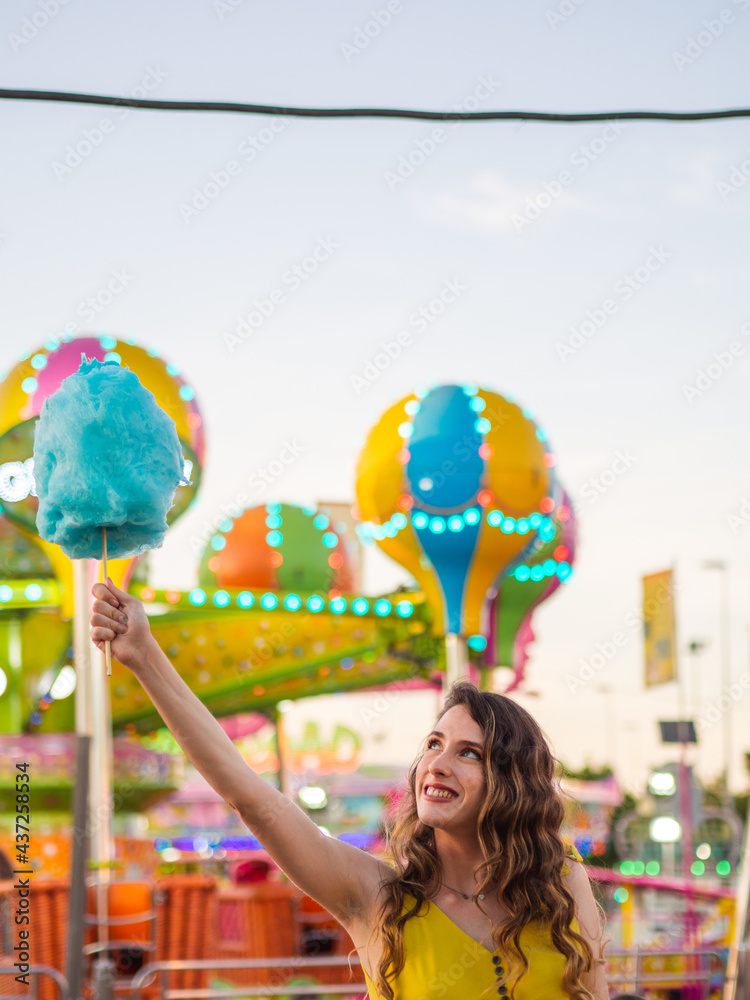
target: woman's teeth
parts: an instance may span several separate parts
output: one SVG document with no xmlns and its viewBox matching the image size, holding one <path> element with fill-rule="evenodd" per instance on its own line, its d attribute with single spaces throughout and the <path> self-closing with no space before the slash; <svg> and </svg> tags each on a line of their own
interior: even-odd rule
<svg viewBox="0 0 750 1000">
<path fill-rule="evenodd" d="M 430 787 L 425 790 L 425 795 L 428 797 L 442 798 L 447 799 L 456 797 L 456 794 L 452 792 Z"/>
</svg>

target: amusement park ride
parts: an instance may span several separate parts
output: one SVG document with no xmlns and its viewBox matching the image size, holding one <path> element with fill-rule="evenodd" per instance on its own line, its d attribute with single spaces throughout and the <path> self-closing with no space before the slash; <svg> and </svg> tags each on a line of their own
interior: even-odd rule
<svg viewBox="0 0 750 1000">
<path fill-rule="evenodd" d="M 266 503 L 217 520 L 197 566 L 197 584 L 157 590 L 149 584 L 146 554 L 108 560 L 108 575 L 145 603 L 156 639 L 185 681 L 217 718 L 260 712 L 281 727 L 278 703 L 313 695 L 376 688 L 398 681 L 400 687 L 436 688 L 464 677 L 485 688 L 510 691 L 522 684 L 534 610 L 570 578 L 576 550 L 575 518 L 546 436 L 527 411 L 510 399 L 475 385 L 444 385 L 416 390 L 387 410 L 369 433 L 356 467 L 355 505 Z M 90 659 L 88 594 L 98 566 L 93 560 L 72 559 L 36 529 L 39 505 L 34 474 L 34 437 L 42 406 L 79 367 L 82 357 L 131 370 L 174 422 L 182 454 L 183 476 L 166 519 L 170 525 L 197 499 L 205 453 L 203 422 L 193 389 L 176 366 L 130 340 L 94 334 L 76 339 L 53 339 L 17 363 L 0 381 L 0 729 L 0 799 L 9 801 L 19 747 L 38 763 L 31 808 L 69 809 L 81 774 L 71 775 L 72 755 L 60 756 L 60 742 L 93 727 L 89 810 L 101 818 L 101 830 L 92 837 L 90 867 L 95 869 L 100 933 L 112 911 L 113 864 L 112 811 L 127 784 L 126 808 L 131 812 L 174 792 L 177 778 L 135 740 L 162 723 L 131 672 L 113 660 L 111 678 Z M 359 592 L 360 546 L 374 543 L 409 572 L 415 583 L 394 593 L 370 595 Z M 45 741 L 58 740 L 56 754 L 45 753 Z M 0 828 L 0 846 L 10 846 L 6 831 Z"/>
<path fill-rule="evenodd" d="M 555 478 L 555 461 L 542 431 L 518 405 L 476 386 L 443 386 L 411 395 L 388 410 L 369 435 L 357 469 L 357 522 L 344 504 L 304 507 L 271 502 L 223 519 L 208 542 L 198 570 L 198 586 L 155 591 L 145 579 L 145 557 L 109 560 L 109 575 L 147 603 L 155 635 L 179 671 L 216 716 L 272 708 L 282 699 L 375 686 L 399 679 L 438 686 L 444 669 L 489 684 L 496 665 L 512 669 L 511 688 L 522 680 L 533 610 L 570 576 L 575 550 L 575 526 L 569 502 Z M 131 368 L 175 423 L 189 481 L 179 486 L 167 520 L 171 525 L 197 497 L 205 448 L 202 419 L 193 390 L 174 365 L 130 342 L 103 336 L 51 342 L 16 365 L 0 383 L 0 545 L 1 556 L 0 619 L 6 692 L 0 703 L 0 730 L 7 733 L 72 730 L 71 701 L 54 695 L 66 690 L 72 664 L 73 562 L 36 532 L 37 501 L 33 473 L 34 428 L 43 403 L 78 366 L 82 355 Z M 354 592 L 360 540 L 374 541 L 413 575 L 419 589 L 372 597 Z M 152 730 L 158 718 L 129 673 L 115 662 L 110 684 L 113 726 Z"/>
<path fill-rule="evenodd" d="M 145 554 L 108 560 L 108 575 L 145 602 L 155 636 L 183 678 L 218 718 L 248 711 L 266 714 L 280 726 L 277 703 L 311 695 L 384 686 L 436 687 L 463 676 L 490 687 L 505 666 L 506 689 L 521 683 L 534 609 L 570 576 L 575 548 L 575 523 L 543 431 L 518 404 L 474 384 L 418 390 L 390 408 L 371 431 L 357 465 L 356 506 L 329 503 L 306 508 L 278 502 L 250 508 L 217 522 L 198 567 L 198 584 L 158 591 L 149 585 Z M 21 750 L 38 765 L 30 796 L 31 807 L 67 809 L 77 789 L 79 820 L 86 775 L 90 775 L 89 811 L 101 818 L 91 844 L 92 862 L 98 873 L 98 910 L 102 920 L 113 861 L 112 813 L 120 787 L 127 785 L 129 811 L 175 790 L 174 774 L 155 765 L 143 748 L 134 756 L 132 738 L 161 724 L 134 677 L 115 660 L 110 678 L 92 666 L 86 621 L 96 562 L 66 556 L 49 526 L 43 531 L 34 470 L 35 432 L 43 405 L 69 376 L 91 373 L 107 378 L 109 365 L 130 370 L 174 423 L 184 466 L 166 520 L 171 525 L 197 497 L 205 454 L 204 424 L 193 390 L 176 365 L 126 339 L 104 335 L 52 339 L 22 359 L 0 380 L 0 729 L 4 752 L 0 773 L 0 797 L 9 799 L 15 758 Z M 392 594 L 364 595 L 358 591 L 360 545 L 374 542 L 411 573 L 416 586 Z M 62 753 L 60 742 L 76 733 L 92 740 L 90 761 L 83 771 L 80 756 L 72 774 L 72 744 Z M 106 528 L 117 556 L 117 533 L 128 532 L 127 513 L 114 523 L 93 515 L 93 528 Z M 80 473 L 82 492 L 93 473 L 84 458 Z M 99 487 L 112 493 L 120 469 Z M 73 427 L 71 438 L 82 439 L 88 427 Z M 111 738 L 113 733 L 128 732 L 131 742 Z"/>
</svg>

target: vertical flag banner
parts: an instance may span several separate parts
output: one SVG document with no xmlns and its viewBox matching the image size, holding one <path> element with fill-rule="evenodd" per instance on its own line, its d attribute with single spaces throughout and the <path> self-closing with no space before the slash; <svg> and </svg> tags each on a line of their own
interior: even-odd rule
<svg viewBox="0 0 750 1000">
<path fill-rule="evenodd" d="M 643 618 L 645 665 L 645 683 L 647 687 L 667 682 L 677 678 L 677 662 L 675 637 L 674 588 L 672 569 L 642 577 L 643 593 Z"/>
</svg>

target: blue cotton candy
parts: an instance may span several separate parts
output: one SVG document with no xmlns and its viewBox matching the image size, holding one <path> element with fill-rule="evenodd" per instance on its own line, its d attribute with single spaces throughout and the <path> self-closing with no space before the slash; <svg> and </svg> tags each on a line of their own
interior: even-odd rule
<svg viewBox="0 0 750 1000">
<path fill-rule="evenodd" d="M 144 551 L 161 546 L 167 527 L 166 517 L 182 478 L 183 458 L 174 422 L 158 405 L 153 394 L 142 385 L 135 373 L 113 361 L 105 363 L 83 357 L 79 371 L 63 380 L 59 389 L 45 401 L 35 430 L 34 471 L 38 499 L 37 529 L 43 539 L 60 545 L 69 558 L 102 558 L 102 527 L 106 525 L 108 558 L 132 557 Z"/>
</svg>

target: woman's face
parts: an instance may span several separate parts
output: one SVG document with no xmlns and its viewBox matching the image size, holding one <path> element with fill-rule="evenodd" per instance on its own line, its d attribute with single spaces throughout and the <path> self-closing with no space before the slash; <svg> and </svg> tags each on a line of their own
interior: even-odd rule
<svg viewBox="0 0 750 1000">
<path fill-rule="evenodd" d="M 479 813 L 485 796 L 484 736 L 480 727 L 474 720 L 465 706 L 457 705 L 447 711 L 436 724 L 435 730 L 427 737 L 425 753 L 417 765 L 415 789 L 418 816 L 421 822 L 434 828 L 457 833 L 462 830 L 476 834 Z"/>
</svg>

